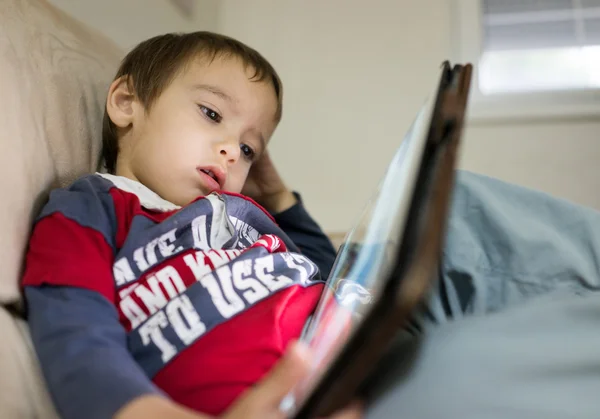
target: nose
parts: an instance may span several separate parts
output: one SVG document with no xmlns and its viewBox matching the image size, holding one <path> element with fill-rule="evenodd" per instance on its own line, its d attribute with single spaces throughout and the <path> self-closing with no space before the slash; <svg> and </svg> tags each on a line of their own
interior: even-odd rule
<svg viewBox="0 0 600 419">
<path fill-rule="evenodd" d="M 220 155 L 225 158 L 228 164 L 234 164 L 239 158 L 241 153 L 240 146 L 238 140 L 233 139 L 223 141 L 218 144 L 218 150 Z"/>
</svg>

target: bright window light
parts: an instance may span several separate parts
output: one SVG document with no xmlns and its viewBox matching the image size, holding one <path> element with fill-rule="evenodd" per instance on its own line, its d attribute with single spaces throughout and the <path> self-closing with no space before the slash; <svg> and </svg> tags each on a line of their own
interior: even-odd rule
<svg viewBox="0 0 600 419">
<path fill-rule="evenodd" d="M 483 94 L 595 89 L 600 88 L 600 0 L 481 0 L 483 40 L 479 68 L 479 88 Z"/>
<path fill-rule="evenodd" d="M 530 50 L 487 51 L 483 53 L 479 67 L 479 76 L 480 90 L 484 94 L 537 91 L 566 90 L 600 88 L 600 46 L 553 48 Z"/>
</svg>

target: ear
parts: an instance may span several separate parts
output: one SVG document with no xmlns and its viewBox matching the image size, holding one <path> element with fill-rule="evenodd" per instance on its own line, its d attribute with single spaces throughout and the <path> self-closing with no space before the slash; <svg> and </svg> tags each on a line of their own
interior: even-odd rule
<svg viewBox="0 0 600 419">
<path fill-rule="evenodd" d="M 129 82 L 128 76 L 122 76 L 111 83 L 109 90 L 106 104 L 107 112 L 112 122 L 119 128 L 126 128 L 132 124 L 134 117 L 134 112 L 135 108 L 134 103 L 136 99 Z"/>
</svg>

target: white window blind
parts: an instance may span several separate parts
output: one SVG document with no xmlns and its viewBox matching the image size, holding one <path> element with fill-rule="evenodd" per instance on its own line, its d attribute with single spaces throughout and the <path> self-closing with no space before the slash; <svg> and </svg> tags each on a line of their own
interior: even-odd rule
<svg viewBox="0 0 600 419">
<path fill-rule="evenodd" d="M 482 53 L 480 65 L 480 88 L 485 93 L 520 91 L 541 91 L 600 88 L 600 0 L 480 0 L 482 35 Z"/>
<path fill-rule="evenodd" d="M 483 0 L 482 4 L 484 31 L 485 35 L 484 44 L 486 50 L 531 49 L 553 47 L 567 47 L 593 45 L 600 45 L 600 0 Z"/>
</svg>

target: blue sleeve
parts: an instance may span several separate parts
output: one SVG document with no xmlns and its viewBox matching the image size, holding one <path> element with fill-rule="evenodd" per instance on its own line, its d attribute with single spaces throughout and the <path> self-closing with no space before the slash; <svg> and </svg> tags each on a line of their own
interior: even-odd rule
<svg viewBox="0 0 600 419">
<path fill-rule="evenodd" d="M 147 394 L 160 394 L 160 392 L 134 361 L 127 349 L 126 342 L 126 332 L 119 322 L 117 312 L 113 305 L 97 292 L 73 287 L 62 287 L 43 286 L 39 287 L 25 287 L 28 318 L 33 343 L 51 396 L 61 418 L 66 419 L 108 419 L 113 417 L 119 409 L 137 397 Z"/>
<path fill-rule="evenodd" d="M 273 215 L 276 221 L 282 229 L 298 247 L 305 256 L 306 256 L 318 266 L 323 279 L 327 279 L 336 257 L 336 252 L 330 240 L 324 233 L 320 227 L 308 213 L 303 205 L 299 194 L 294 194 L 299 202 L 283 212 Z"/>
</svg>

